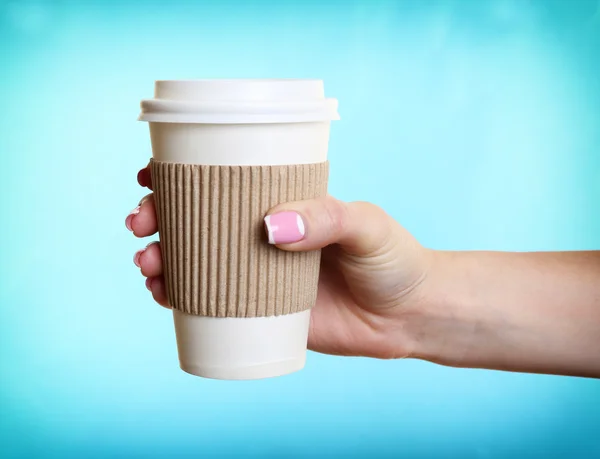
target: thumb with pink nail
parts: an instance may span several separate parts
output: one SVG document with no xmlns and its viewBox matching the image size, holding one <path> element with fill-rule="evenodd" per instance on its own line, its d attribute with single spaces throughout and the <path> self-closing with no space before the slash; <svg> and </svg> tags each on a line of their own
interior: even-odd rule
<svg viewBox="0 0 600 459">
<path fill-rule="evenodd" d="M 329 197 L 283 204 L 270 210 L 263 221 L 268 242 L 285 251 L 308 251 L 323 249 L 317 304 L 312 311 L 309 347 L 313 350 L 329 354 L 370 356 L 384 358 L 402 357 L 413 354 L 413 336 L 409 333 L 394 334 L 393 339 L 384 339 L 389 333 L 389 329 L 400 327 L 410 314 L 406 311 L 418 309 L 422 285 L 427 273 L 430 257 L 429 251 L 421 246 L 411 235 L 380 208 L 372 204 L 360 202 L 346 203 Z"/>
</svg>

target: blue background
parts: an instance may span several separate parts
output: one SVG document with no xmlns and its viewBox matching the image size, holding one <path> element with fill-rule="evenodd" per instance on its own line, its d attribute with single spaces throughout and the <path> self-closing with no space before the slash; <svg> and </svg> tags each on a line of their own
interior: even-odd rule
<svg viewBox="0 0 600 459">
<path fill-rule="evenodd" d="M 600 249 L 600 2 L 586 0 L 203 2 L 65 1 L 0 3 L 0 457 L 210 457 L 214 455 L 258 457 L 600 457 L 600 381 L 572 378 L 451 369 L 416 361 L 380 361 L 309 354 L 306 369 L 290 376 L 254 382 L 222 382 L 191 377 L 178 369 L 171 314 L 154 305 L 131 256 L 143 244 L 124 229 L 124 217 L 143 195 L 134 177 L 151 155 L 147 125 L 136 122 L 140 99 L 152 95 L 154 79 L 246 77 L 323 78 L 328 96 L 339 98 L 342 120 L 333 124 L 330 151 L 332 166 L 331 193 L 344 200 L 370 200 L 384 207 L 429 247 L 453 249 L 543 250 Z"/>
</svg>

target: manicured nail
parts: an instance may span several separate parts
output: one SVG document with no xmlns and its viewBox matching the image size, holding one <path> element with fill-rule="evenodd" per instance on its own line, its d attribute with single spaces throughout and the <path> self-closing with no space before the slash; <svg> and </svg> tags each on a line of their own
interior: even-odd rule
<svg viewBox="0 0 600 459">
<path fill-rule="evenodd" d="M 141 267 L 140 262 L 140 258 L 146 249 L 141 249 L 136 252 L 133 259 L 134 263 L 137 267 Z"/>
<path fill-rule="evenodd" d="M 126 226 L 129 231 L 133 231 L 132 224 L 133 219 L 135 215 L 139 214 L 140 210 L 140 206 L 138 206 L 132 210 L 127 217 L 125 222 Z"/>
<path fill-rule="evenodd" d="M 150 291 L 152 291 L 152 285 L 153 279 L 149 277 L 149 278 L 146 279 L 145 284 L 146 288 Z"/>
<path fill-rule="evenodd" d="M 271 244 L 286 244 L 298 242 L 304 238 L 305 232 L 305 228 L 304 223 L 301 217 L 298 213 L 291 211 L 286 211 L 266 216 L 264 220 L 269 242 Z"/>
</svg>

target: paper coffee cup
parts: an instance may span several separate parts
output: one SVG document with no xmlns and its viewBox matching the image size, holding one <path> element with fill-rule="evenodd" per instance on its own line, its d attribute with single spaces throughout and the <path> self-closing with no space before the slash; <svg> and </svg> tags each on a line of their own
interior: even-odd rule
<svg viewBox="0 0 600 459">
<path fill-rule="evenodd" d="M 149 122 L 153 155 L 152 173 L 167 292 L 173 310 L 180 365 L 184 371 L 199 376 L 221 379 L 254 379 L 283 375 L 304 368 L 311 307 L 315 303 L 321 251 L 295 253 L 282 251 L 268 244 L 263 227 L 263 218 L 268 209 L 279 203 L 326 195 L 328 170 L 327 155 L 330 121 L 338 119 L 336 100 L 324 98 L 323 82 L 316 80 L 190 80 L 186 81 L 156 81 L 154 98 L 142 101 L 140 120 Z"/>
</svg>

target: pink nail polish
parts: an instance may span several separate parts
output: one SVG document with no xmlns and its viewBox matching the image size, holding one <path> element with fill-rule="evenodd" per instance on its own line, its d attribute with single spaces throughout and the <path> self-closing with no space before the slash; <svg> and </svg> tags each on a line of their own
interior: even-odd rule
<svg viewBox="0 0 600 459">
<path fill-rule="evenodd" d="M 264 220 L 267 233 L 270 244 L 286 244 L 298 242 L 304 238 L 305 232 L 305 228 L 304 223 L 301 217 L 297 212 L 287 211 L 271 215 L 266 216 Z"/>
<path fill-rule="evenodd" d="M 135 215 L 139 214 L 140 210 L 140 206 L 138 206 L 132 210 L 127 217 L 125 221 L 126 226 L 129 231 L 133 231 L 132 224 L 133 219 Z"/>
<path fill-rule="evenodd" d="M 145 284 L 146 288 L 150 291 L 152 290 L 152 277 L 151 279 L 150 277 L 146 279 Z"/>
<path fill-rule="evenodd" d="M 140 262 L 140 258 L 141 256 L 145 250 L 146 249 L 141 249 L 135 253 L 133 261 L 134 261 L 134 263 L 137 267 L 141 267 Z"/>
</svg>

